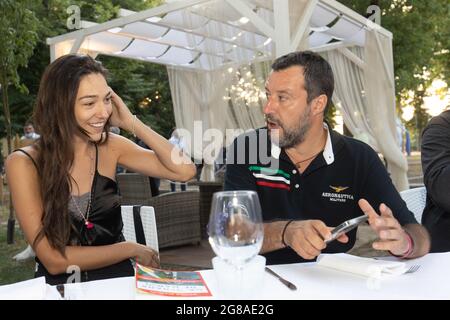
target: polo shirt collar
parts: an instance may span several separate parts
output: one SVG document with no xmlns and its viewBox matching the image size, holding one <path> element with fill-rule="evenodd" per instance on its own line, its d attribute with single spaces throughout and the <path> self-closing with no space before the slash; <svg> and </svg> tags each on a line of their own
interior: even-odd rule
<svg viewBox="0 0 450 320">
<path fill-rule="evenodd" d="M 330 131 L 327 124 L 324 121 L 323 125 L 324 127 L 327 131 L 327 138 L 326 142 L 325 147 L 322 154 L 327 165 L 333 164 L 334 160 L 334 155 L 332 142 L 330 134 Z M 276 159 L 279 159 L 281 153 L 281 149 L 278 145 L 271 143 L 271 156 Z"/>
<path fill-rule="evenodd" d="M 271 145 L 271 157 L 273 157 L 273 158 L 278 160 L 280 156 L 281 152 L 281 148 L 277 145 L 271 142 L 270 141 Z"/>
<path fill-rule="evenodd" d="M 334 162 L 334 155 L 332 141 L 330 134 L 330 131 L 327 124 L 325 123 L 324 122 L 324 127 L 327 131 L 327 138 L 324 150 L 322 154 L 328 166 Z"/>
</svg>

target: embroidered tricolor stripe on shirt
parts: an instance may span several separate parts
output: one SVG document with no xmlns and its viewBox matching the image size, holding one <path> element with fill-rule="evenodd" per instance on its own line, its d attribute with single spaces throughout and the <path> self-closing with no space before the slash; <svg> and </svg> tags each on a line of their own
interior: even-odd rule
<svg viewBox="0 0 450 320">
<path fill-rule="evenodd" d="M 262 186 L 268 187 L 285 189 L 290 190 L 290 175 L 284 171 L 279 169 L 273 169 L 257 166 L 250 166 L 249 169 L 252 173 L 256 180 L 256 184 Z"/>
</svg>

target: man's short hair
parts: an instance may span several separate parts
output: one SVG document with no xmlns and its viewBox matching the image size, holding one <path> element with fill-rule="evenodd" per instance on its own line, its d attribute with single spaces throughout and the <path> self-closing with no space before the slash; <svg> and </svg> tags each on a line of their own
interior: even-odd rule
<svg viewBox="0 0 450 320">
<path fill-rule="evenodd" d="M 299 66 L 303 67 L 304 71 L 303 75 L 305 80 L 305 88 L 307 92 L 307 102 L 308 104 L 315 98 L 322 94 L 327 95 L 327 105 L 324 114 L 328 111 L 330 105 L 334 87 L 334 78 L 332 68 L 328 62 L 318 54 L 311 51 L 299 51 L 287 54 L 278 58 L 273 63 L 271 68 L 275 71 L 281 71 L 293 66 Z"/>
</svg>

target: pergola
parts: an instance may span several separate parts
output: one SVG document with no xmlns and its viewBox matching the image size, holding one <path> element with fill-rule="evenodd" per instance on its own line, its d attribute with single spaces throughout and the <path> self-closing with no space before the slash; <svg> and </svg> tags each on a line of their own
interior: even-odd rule
<svg viewBox="0 0 450 320">
<path fill-rule="evenodd" d="M 330 62 L 334 70 L 336 86 L 333 101 L 342 113 L 347 126 L 354 136 L 370 144 L 386 158 L 393 182 L 399 190 L 408 189 L 406 160 L 398 146 L 395 118 L 395 96 L 392 49 L 392 33 L 334 0 L 191 0 L 168 1 L 164 5 L 139 12 L 121 9 L 118 18 L 99 24 L 84 21 L 80 30 L 47 39 L 52 61 L 63 54 L 81 52 L 93 55 L 101 54 L 167 65 L 177 127 L 185 128 L 193 132 L 195 121 L 202 121 L 203 130 L 210 128 L 226 129 L 239 128 L 244 130 L 264 125 L 261 108 L 255 107 L 261 104 L 257 90 L 251 93 L 257 97 L 247 100 L 248 90 L 263 85 L 268 63 L 275 58 L 291 51 L 307 49 L 318 52 Z M 202 154 L 204 147 L 202 142 L 193 152 Z"/>
</svg>

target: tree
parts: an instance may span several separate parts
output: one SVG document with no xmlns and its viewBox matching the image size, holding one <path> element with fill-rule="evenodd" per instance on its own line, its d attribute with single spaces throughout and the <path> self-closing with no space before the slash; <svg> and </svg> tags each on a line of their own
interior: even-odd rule
<svg viewBox="0 0 450 320">
<path fill-rule="evenodd" d="M 434 79 L 441 78 L 449 83 L 450 75 L 450 9 L 448 1 L 406 0 L 337 0 L 362 15 L 367 16 L 366 12 L 369 5 L 378 5 L 381 10 L 381 25 L 393 33 L 393 44 L 394 64 L 397 104 L 397 111 L 401 109 L 401 97 L 406 95 L 408 91 L 414 91 L 414 98 L 412 104 L 415 108 L 415 118 L 407 124 L 408 128 L 413 129 L 413 137 L 418 138 L 424 126 L 429 119 L 429 115 L 421 108 L 423 104 L 424 92 Z"/>
<path fill-rule="evenodd" d="M 166 137 L 170 137 L 171 131 L 175 124 L 169 83 L 166 66 L 139 61 L 132 61 L 115 57 L 105 56 L 100 56 L 96 58 L 101 61 L 110 72 L 110 76 L 109 83 L 121 96 L 132 112 L 138 116 L 141 120 Z M 116 8 L 124 8 L 135 11 L 140 11 L 163 4 L 163 0 L 146 0 L 138 2 L 134 0 L 113 0 L 112 2 Z"/>
<path fill-rule="evenodd" d="M 144 0 L 140 1 L 130 0 L 99 0 L 94 2 L 85 0 L 43 0 L 33 2 L 32 10 L 40 21 L 38 32 L 39 40 L 29 61 L 33 68 L 20 67 L 19 72 L 22 82 L 29 90 L 29 94 L 24 94 L 15 88 L 11 88 L 10 101 L 12 130 L 13 134 L 21 132 L 23 124 L 31 118 L 33 106 L 37 94 L 41 76 L 50 59 L 49 54 L 49 48 L 46 43 L 46 38 L 62 34 L 68 32 L 66 22 L 69 15 L 65 10 L 71 5 L 76 5 L 80 7 L 81 19 L 99 23 L 107 21 L 116 17 L 119 8 L 124 8 L 136 11 L 143 10 L 161 4 L 162 0 Z M 113 88 L 117 91 L 132 110 L 144 121 L 163 134 L 167 136 L 174 124 L 170 95 L 170 91 L 166 71 L 164 66 L 137 61 L 129 60 L 106 56 L 98 56 L 97 59 L 103 62 L 110 72 L 110 81 Z M 139 103 L 148 96 L 154 95 L 156 91 L 164 93 L 160 103 L 152 105 L 146 108 L 139 108 Z M 156 123 L 157 117 L 153 116 L 153 112 L 162 114 L 161 123 Z M 5 123 L 4 118 L 0 117 L 0 132 L 4 131 Z M 155 78 L 161 76 L 161 81 Z M 169 97 L 164 97 L 167 92 Z M 161 108 L 165 110 L 159 112 Z"/>
<path fill-rule="evenodd" d="M 381 25 L 393 33 L 394 70 L 396 78 L 397 93 L 406 90 L 416 90 L 419 85 L 426 85 L 425 80 L 416 75 L 422 75 L 424 68 L 434 72 L 430 77 L 435 78 L 437 72 L 449 72 L 449 53 L 443 53 L 438 59 L 435 54 L 449 48 L 449 31 L 450 23 L 449 6 L 446 1 L 436 1 L 416 0 L 412 1 L 402 0 L 379 0 L 375 1 L 365 0 L 338 0 L 342 3 L 364 16 L 369 5 L 374 4 L 379 6 L 381 10 Z"/>
<path fill-rule="evenodd" d="M 20 84 L 20 78 L 17 71 L 20 66 L 26 66 L 37 40 L 37 35 L 38 21 L 32 11 L 28 9 L 28 5 L 27 1 L 22 1 L 0 0 L 0 31 L 2 44 L 0 47 L 0 82 L 2 90 L 2 98 L 6 128 L 6 132 L 8 148 L 8 153 L 11 153 L 11 121 L 8 98 L 8 87 L 10 83 L 17 87 L 21 88 L 23 92 L 27 91 L 26 87 Z M 7 239 L 8 244 L 13 243 L 14 229 L 15 221 L 11 198 L 10 196 L 10 210 L 8 222 Z"/>
</svg>

